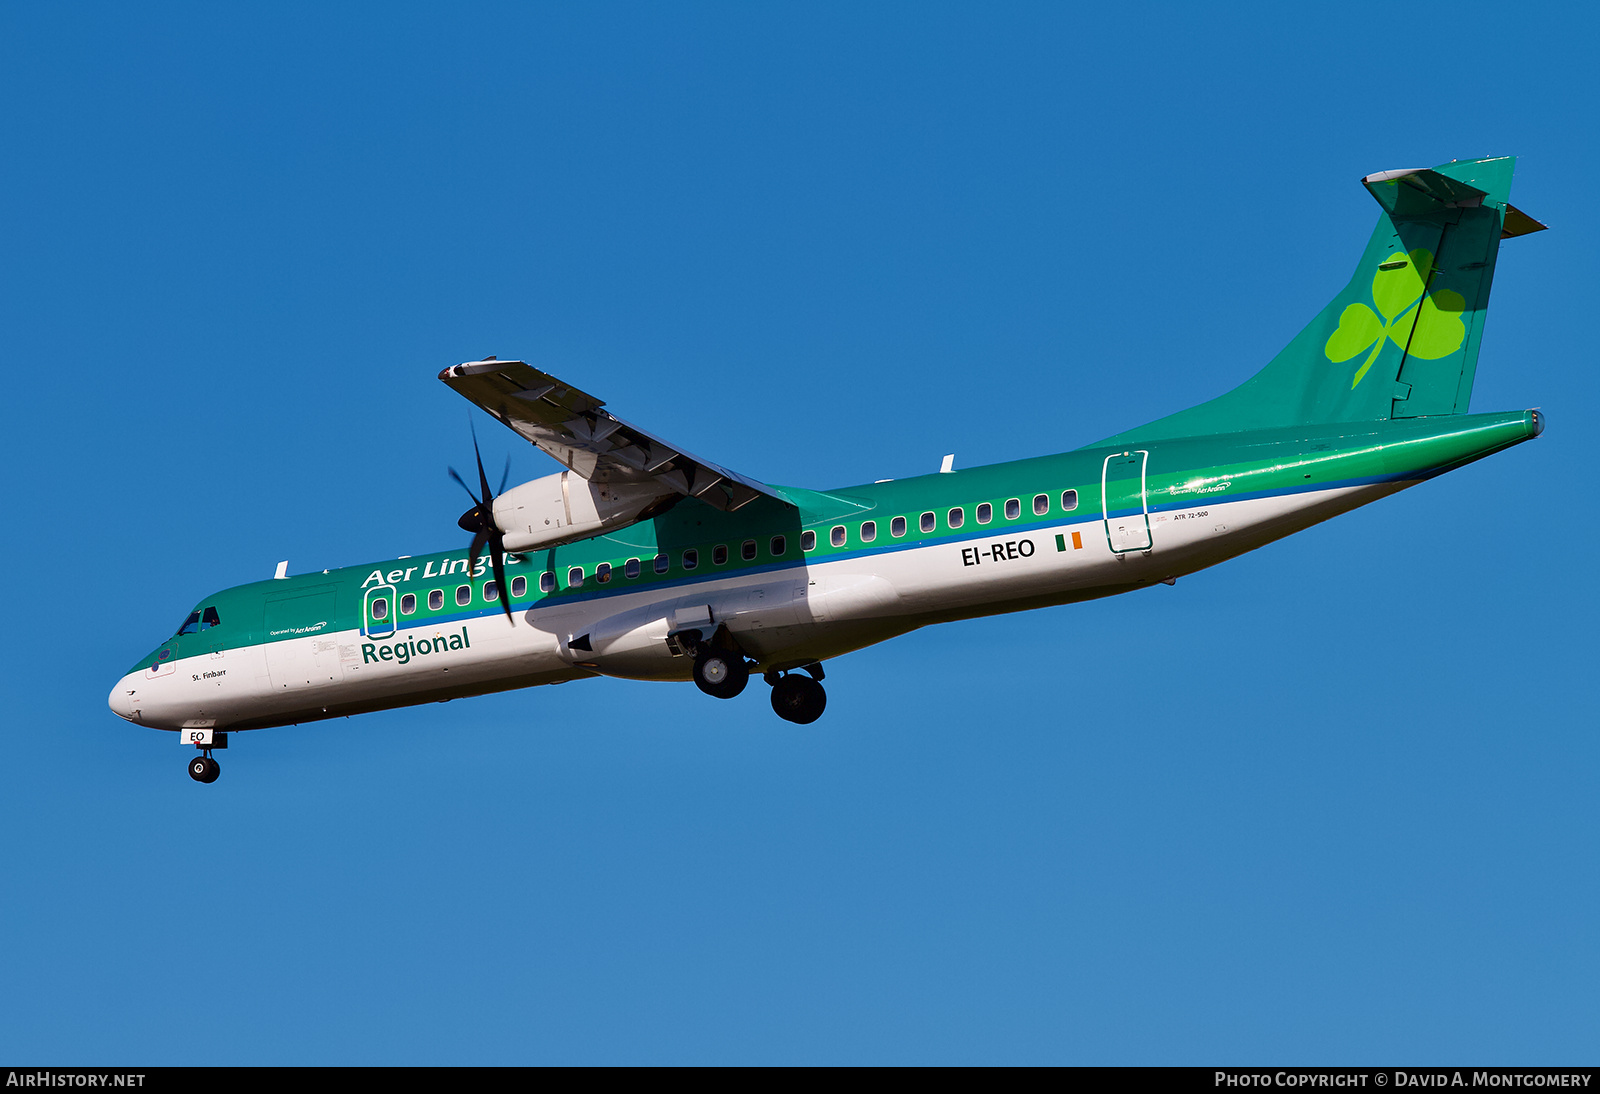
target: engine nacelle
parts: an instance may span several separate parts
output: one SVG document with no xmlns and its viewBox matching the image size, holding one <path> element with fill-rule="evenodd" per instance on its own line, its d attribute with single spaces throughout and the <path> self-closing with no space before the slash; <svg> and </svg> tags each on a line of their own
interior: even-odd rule
<svg viewBox="0 0 1600 1094">
<path fill-rule="evenodd" d="M 566 471 L 518 485 L 497 497 L 493 505 L 494 522 L 503 531 L 505 550 L 515 553 L 549 547 L 582 539 L 633 523 L 679 496 L 657 483 L 617 484 L 591 482 L 572 471 Z"/>
</svg>

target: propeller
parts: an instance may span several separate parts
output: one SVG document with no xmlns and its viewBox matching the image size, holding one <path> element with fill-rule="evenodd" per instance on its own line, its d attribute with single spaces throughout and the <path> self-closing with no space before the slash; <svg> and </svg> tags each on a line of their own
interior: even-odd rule
<svg viewBox="0 0 1600 1094">
<path fill-rule="evenodd" d="M 473 491 L 452 466 L 448 473 L 465 490 L 476 504 L 458 519 L 459 527 L 473 534 L 468 571 L 469 576 L 475 569 L 476 561 L 484 546 L 488 545 L 498 598 L 509 620 L 514 624 L 507 585 L 505 580 L 503 534 L 494 521 L 492 506 L 497 492 L 491 492 L 481 457 L 474 427 L 472 431 L 481 496 Z M 508 455 L 498 494 L 503 493 L 509 477 L 510 459 Z"/>
</svg>

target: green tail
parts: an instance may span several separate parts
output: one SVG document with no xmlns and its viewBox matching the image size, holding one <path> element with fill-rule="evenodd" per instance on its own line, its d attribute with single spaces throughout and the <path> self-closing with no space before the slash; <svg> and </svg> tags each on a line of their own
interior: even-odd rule
<svg viewBox="0 0 1600 1094">
<path fill-rule="evenodd" d="M 1351 281 L 1265 368 L 1238 388 L 1212 400 L 1102 441 L 1100 445 L 1297 425 L 1378 420 L 1466 413 L 1500 240 L 1544 228 L 1508 203 L 1514 157 L 1448 163 L 1432 169 L 1383 172 L 1361 180 L 1384 209 Z"/>
</svg>

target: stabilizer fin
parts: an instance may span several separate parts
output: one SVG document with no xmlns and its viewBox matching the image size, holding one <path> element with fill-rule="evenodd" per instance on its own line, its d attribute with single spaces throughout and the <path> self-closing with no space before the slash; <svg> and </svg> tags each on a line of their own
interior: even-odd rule
<svg viewBox="0 0 1600 1094">
<path fill-rule="evenodd" d="M 1217 398 L 1095 443 L 1101 445 L 1289 426 L 1467 413 L 1500 239 L 1540 231 L 1545 227 L 1507 202 L 1516 159 L 1501 157 L 1371 174 L 1360 180 L 1384 210 L 1349 283 L 1265 368 L 1237 388 Z"/>
</svg>

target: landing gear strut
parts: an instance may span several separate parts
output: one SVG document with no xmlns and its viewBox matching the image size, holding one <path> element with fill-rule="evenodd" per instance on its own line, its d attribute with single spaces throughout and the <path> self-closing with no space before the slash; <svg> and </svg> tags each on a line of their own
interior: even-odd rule
<svg viewBox="0 0 1600 1094">
<path fill-rule="evenodd" d="M 783 674 L 774 679 L 774 673 L 767 673 L 768 682 L 772 684 L 771 699 L 772 707 L 779 717 L 796 724 L 808 724 L 817 720 L 825 710 L 826 702 L 825 690 L 817 677 L 821 676 L 821 665 L 806 667 L 814 675 L 802 675 L 794 673 Z"/>
<path fill-rule="evenodd" d="M 187 729 L 184 731 L 186 743 L 193 743 L 195 748 L 201 753 L 191 760 L 188 767 L 190 777 L 198 782 L 209 783 L 216 781 L 220 774 L 220 765 L 212 756 L 212 749 L 226 749 L 228 745 L 228 732 L 209 729 Z"/>
</svg>

